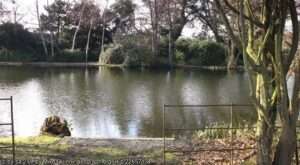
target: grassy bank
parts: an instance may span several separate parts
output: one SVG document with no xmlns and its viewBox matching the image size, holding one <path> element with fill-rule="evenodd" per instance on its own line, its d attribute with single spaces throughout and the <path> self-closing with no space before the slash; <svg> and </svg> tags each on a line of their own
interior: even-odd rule
<svg viewBox="0 0 300 165">
<path fill-rule="evenodd" d="M 162 139 L 91 139 L 69 138 L 60 138 L 48 136 L 38 136 L 36 137 L 16 137 L 16 156 L 18 160 L 43 160 L 47 159 L 62 160 L 91 160 L 95 161 L 112 160 L 122 160 L 126 159 L 131 160 L 143 160 L 146 162 L 151 162 L 157 164 L 162 164 Z M 0 159 L 11 159 L 11 152 L 10 148 L 5 150 L 1 150 Z M 11 138 L 7 137 L 0 137 L 0 146 L 5 146 L 11 144 Z M 167 162 L 178 164 L 175 156 L 171 154 L 167 154 Z"/>
</svg>

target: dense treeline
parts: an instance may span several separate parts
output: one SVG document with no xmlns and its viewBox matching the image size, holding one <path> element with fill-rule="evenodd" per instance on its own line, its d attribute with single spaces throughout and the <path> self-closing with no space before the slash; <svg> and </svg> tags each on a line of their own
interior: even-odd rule
<svg viewBox="0 0 300 165">
<path fill-rule="evenodd" d="M 140 7 L 131 0 L 118 0 L 110 6 L 105 6 L 97 4 L 93 1 L 75 1 L 71 3 L 63 0 L 56 0 L 51 4 L 44 6 L 44 12 L 40 13 L 40 7 L 38 1 L 36 1 L 36 12 L 38 23 L 38 27 L 34 30 L 29 31 L 16 21 L 16 22 L 8 20 L 0 25 L 0 61 L 44 61 L 67 62 L 81 62 L 98 61 L 103 64 L 121 64 L 125 66 L 168 66 L 176 64 L 201 65 L 226 65 L 226 51 L 222 42 L 216 43 L 212 41 L 206 41 L 208 38 L 208 34 L 202 34 L 198 37 L 194 39 L 179 39 L 185 25 L 196 19 L 197 15 L 195 11 L 197 7 L 195 0 L 166 0 L 160 1 L 154 0 L 144 0 L 142 6 L 147 10 L 146 14 L 138 11 Z M 185 48 L 184 44 L 190 45 Z M 217 38 L 221 38 L 219 34 Z"/>
</svg>

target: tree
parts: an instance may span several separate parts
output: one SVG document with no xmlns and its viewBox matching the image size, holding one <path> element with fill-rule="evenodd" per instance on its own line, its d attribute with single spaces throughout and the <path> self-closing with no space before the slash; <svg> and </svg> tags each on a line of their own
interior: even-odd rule
<svg viewBox="0 0 300 165">
<path fill-rule="evenodd" d="M 3 18 L 8 12 L 5 7 L 4 2 L 1 1 L 0 4 L 0 18 L 1 22 L 5 20 Z"/>
<path fill-rule="evenodd" d="M 10 52 L 17 52 L 17 51 L 26 53 L 30 53 L 34 55 L 36 55 L 40 53 L 39 49 L 40 47 L 39 43 L 35 40 L 37 40 L 37 36 L 27 30 L 22 26 L 24 25 L 11 23 L 7 22 L 9 23 L 4 23 L 0 25 L 0 39 L 1 37 L 0 44 L 0 48 L 2 48 L 9 51 Z"/>
<path fill-rule="evenodd" d="M 183 29 L 186 24 L 190 21 L 189 17 L 190 13 L 187 12 L 189 4 L 193 1 L 187 0 L 164 0 L 156 1 L 144 0 L 145 5 L 149 9 L 150 13 L 150 17 L 152 38 L 152 52 L 153 56 L 157 56 L 159 52 L 156 51 L 159 49 L 159 43 L 166 38 L 168 39 L 168 52 L 169 66 L 173 65 L 174 52 L 176 40 L 180 37 Z"/>
<path fill-rule="evenodd" d="M 154 56 L 154 57 L 158 55 L 159 37 L 159 24 L 160 20 L 159 15 L 160 12 L 159 7 L 159 1 L 155 0 L 143 0 L 143 1 L 148 9 L 149 9 L 150 15 L 150 21 L 152 32 L 151 31 L 152 37 L 152 45 L 151 43 L 152 56 Z"/>
<path fill-rule="evenodd" d="M 103 23 L 102 27 L 102 31 L 101 44 L 101 54 L 100 55 L 103 53 L 104 49 L 104 41 L 105 33 L 106 19 L 106 12 L 108 5 L 109 0 L 106 0 L 106 5 L 103 11 L 102 18 Z"/>
<path fill-rule="evenodd" d="M 1 18 L 4 13 L 4 7 L 3 2 L 0 2 L 0 14 Z"/>
<path fill-rule="evenodd" d="M 48 51 L 44 35 L 42 30 L 41 23 L 40 19 L 39 6 L 38 0 L 36 0 L 36 11 L 39 29 L 40 36 L 42 43 L 45 55 L 48 56 Z"/>
<path fill-rule="evenodd" d="M 224 42 L 224 37 L 226 37 L 222 35 L 225 35 L 223 29 L 221 28 L 223 25 L 222 21 L 216 9 L 216 7 L 214 3 L 212 3 L 212 0 L 200 0 L 202 1 L 196 0 L 191 0 L 191 2 L 188 7 L 188 12 L 193 16 L 193 20 L 199 20 L 203 25 L 207 27 L 213 32 L 214 36 L 216 42 Z"/>
<path fill-rule="evenodd" d="M 47 30 L 56 34 L 56 38 L 59 44 L 61 41 L 62 33 L 64 32 L 67 21 L 67 14 L 70 10 L 70 4 L 62 0 L 55 0 L 54 3 L 49 6 L 47 5 L 45 8 L 47 15 L 43 14 L 41 16 L 41 22 L 43 29 Z"/>
<path fill-rule="evenodd" d="M 133 32 L 135 23 L 135 16 L 136 4 L 134 4 L 132 0 L 117 0 L 111 7 L 111 11 L 115 14 L 114 23 L 117 29 L 123 34 L 128 34 L 131 32 Z"/>
<path fill-rule="evenodd" d="M 230 35 L 235 37 L 233 38 L 238 38 L 237 33 L 235 33 L 239 31 L 238 24 L 238 15 L 236 15 L 229 9 L 225 5 L 221 6 L 225 13 L 227 13 L 225 19 L 218 11 L 218 6 L 211 0 L 190 0 L 188 11 L 191 15 L 193 20 L 200 21 L 202 25 L 202 32 L 206 36 L 209 29 L 213 34 L 216 42 L 219 42 L 227 45 L 227 66 L 228 70 L 236 68 L 238 60 L 239 60 L 242 49 L 240 45 L 235 45 L 236 42 L 233 42 Z M 234 5 L 235 7 L 238 1 L 231 1 L 229 2 Z M 224 29 L 225 25 L 227 27 Z"/>
<path fill-rule="evenodd" d="M 76 38 L 78 33 L 80 29 L 81 23 L 82 25 L 83 15 L 86 9 L 86 3 L 84 2 L 80 2 L 82 3 L 77 5 L 79 6 L 75 6 L 73 9 L 73 13 L 76 13 L 77 13 L 78 8 L 80 12 L 79 11 L 79 16 L 76 14 L 75 17 L 75 18 L 79 18 L 76 28 L 76 29 L 73 36 L 71 51 L 73 52 L 75 47 L 76 42 Z"/>
<path fill-rule="evenodd" d="M 299 36 L 296 6 L 294 0 L 260 1 L 241 0 L 238 4 L 239 8 L 235 8 L 226 0 L 223 5 L 220 0 L 213 0 L 218 8 L 221 15 L 225 21 L 226 27 L 232 39 L 236 45 L 241 45 L 245 67 L 249 75 L 249 79 L 252 99 L 258 115 L 257 128 L 256 134 L 257 138 L 257 164 L 262 165 L 267 165 L 272 163 L 272 149 L 271 149 L 275 126 L 276 113 L 279 112 L 282 125 L 282 131 L 273 161 L 273 164 L 291 164 L 292 158 L 296 148 L 296 121 L 298 117 L 299 109 L 299 86 L 300 82 L 299 77 L 300 72 L 299 61 L 296 60 L 295 56 L 298 45 L 298 40 Z M 223 6 L 227 6 L 231 11 L 239 15 L 240 21 L 240 28 L 239 37 L 235 36 L 232 31 L 228 28 L 229 22 L 226 22 L 227 17 Z M 283 50 L 283 40 L 285 25 L 288 17 L 291 17 L 293 36 L 291 47 L 286 55 Z M 287 74 L 292 65 L 293 59 L 295 63 L 293 69 L 297 76 L 295 78 L 293 83 L 298 84 L 293 87 L 293 96 L 289 98 L 286 80 Z"/>
</svg>

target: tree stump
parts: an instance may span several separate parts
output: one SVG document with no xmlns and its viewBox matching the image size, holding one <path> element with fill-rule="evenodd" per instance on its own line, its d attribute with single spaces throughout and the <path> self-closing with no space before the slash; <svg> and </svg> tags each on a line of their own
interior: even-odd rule
<svg viewBox="0 0 300 165">
<path fill-rule="evenodd" d="M 40 130 L 40 134 L 43 135 L 49 135 L 62 137 L 67 136 L 71 136 L 71 133 L 69 129 L 68 124 L 66 120 L 60 117 L 56 116 L 50 116 L 45 119 L 43 124 Z"/>
</svg>

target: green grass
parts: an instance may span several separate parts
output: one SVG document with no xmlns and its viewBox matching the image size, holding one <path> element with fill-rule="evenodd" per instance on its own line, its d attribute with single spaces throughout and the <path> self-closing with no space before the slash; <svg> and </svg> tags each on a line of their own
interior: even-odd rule
<svg viewBox="0 0 300 165">
<path fill-rule="evenodd" d="M 118 157 L 125 157 L 129 155 L 129 152 L 127 150 L 115 148 L 109 147 L 96 147 L 98 148 L 93 148 L 89 149 L 89 153 L 90 152 L 94 154 L 99 157 L 99 156 L 103 155 L 102 156 L 111 158 Z"/>
<path fill-rule="evenodd" d="M 70 142 L 60 141 L 63 139 L 58 137 L 48 136 L 38 136 L 34 137 L 15 137 L 16 147 L 16 155 L 17 159 L 31 160 L 34 159 L 38 160 L 51 159 L 61 159 L 78 160 L 83 158 L 89 160 L 113 160 L 137 158 L 140 159 L 150 160 L 154 162 L 162 162 L 163 159 L 162 150 L 158 149 L 142 150 L 144 151 L 136 152 L 130 151 L 124 148 L 120 147 L 101 146 L 75 145 Z M 0 150 L 0 159 L 11 159 L 11 149 Z M 179 160 L 176 160 L 176 156 L 172 154 L 166 154 L 166 158 L 167 162 L 172 162 L 172 164 L 178 164 Z M 0 146 L 7 145 L 11 144 L 11 137 L 0 137 Z"/>
<path fill-rule="evenodd" d="M 242 129 L 231 129 L 229 124 L 221 123 L 214 123 L 210 125 L 201 130 L 197 131 L 194 133 L 194 137 L 200 139 L 218 139 L 227 138 L 231 136 L 231 135 L 236 136 L 247 136 L 247 137 L 251 136 L 251 137 L 255 136 L 255 129 L 252 129 L 250 128 L 254 126 L 244 125 L 238 125 L 237 127 Z M 236 126 L 234 127 L 236 128 Z"/>
<path fill-rule="evenodd" d="M 37 136 L 33 137 L 16 137 L 15 139 L 15 143 L 18 145 L 39 145 L 52 144 L 59 141 L 61 138 L 50 136 Z M 0 144 L 2 144 L 6 145 L 11 144 L 12 140 L 11 137 L 0 137 Z"/>
</svg>

